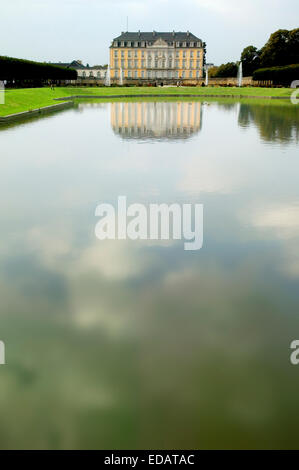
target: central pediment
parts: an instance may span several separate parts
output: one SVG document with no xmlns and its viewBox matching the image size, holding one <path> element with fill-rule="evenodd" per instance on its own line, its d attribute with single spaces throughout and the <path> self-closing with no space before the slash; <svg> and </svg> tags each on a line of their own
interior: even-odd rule
<svg viewBox="0 0 299 470">
<path fill-rule="evenodd" d="M 168 43 L 165 41 L 160 37 L 161 38 L 159 38 L 153 43 L 151 47 L 164 47 L 162 48 L 168 47 Z"/>
</svg>

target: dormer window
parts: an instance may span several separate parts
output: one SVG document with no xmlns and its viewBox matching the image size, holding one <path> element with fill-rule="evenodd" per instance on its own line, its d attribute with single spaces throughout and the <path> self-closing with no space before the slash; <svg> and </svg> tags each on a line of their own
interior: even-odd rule
<svg viewBox="0 0 299 470">
<path fill-rule="evenodd" d="M 183 42 L 183 47 L 186 47 L 186 42 Z"/>
<path fill-rule="evenodd" d="M 143 47 L 145 47 L 145 42 L 143 40 L 141 43 L 142 48 Z"/>
<path fill-rule="evenodd" d="M 115 40 L 113 44 L 115 48 L 116 47 L 118 46 L 118 42 L 116 41 Z"/>
<path fill-rule="evenodd" d="M 129 42 L 127 43 L 128 47 L 131 47 L 131 41 L 127 41 Z"/>
<path fill-rule="evenodd" d="M 190 42 L 190 47 L 194 47 L 194 42 Z"/>
<path fill-rule="evenodd" d="M 197 42 L 197 47 L 201 47 L 201 42 Z"/>
<path fill-rule="evenodd" d="M 121 42 L 121 47 L 124 47 L 124 41 Z"/>
<path fill-rule="evenodd" d="M 134 47 L 138 47 L 138 42 L 136 40 L 134 43 Z"/>
<path fill-rule="evenodd" d="M 178 42 L 176 42 L 176 47 L 180 47 L 180 43 Z"/>
</svg>

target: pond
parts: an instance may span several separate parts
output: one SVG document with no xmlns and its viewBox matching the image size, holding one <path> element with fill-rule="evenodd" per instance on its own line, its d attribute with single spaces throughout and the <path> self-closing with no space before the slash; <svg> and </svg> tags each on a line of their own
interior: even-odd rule
<svg viewBox="0 0 299 470">
<path fill-rule="evenodd" d="M 187 100 L 151 101 L 80 102 L 72 109 L 37 119 L 0 128 L 0 214 L 1 228 L 0 265 L 0 340 L 4 341 L 7 365 L 0 366 L 0 448 L 83 449 L 133 449 L 298 448 L 297 432 L 299 368 L 290 363 L 290 343 L 299 337 L 299 152 L 299 108 L 287 103 Z M 95 236 L 95 209 L 100 202 L 115 204 L 119 195 L 125 195 L 130 203 L 198 203 L 204 206 L 203 248 L 198 251 L 184 251 L 181 241 L 125 240 L 98 240 Z"/>
</svg>

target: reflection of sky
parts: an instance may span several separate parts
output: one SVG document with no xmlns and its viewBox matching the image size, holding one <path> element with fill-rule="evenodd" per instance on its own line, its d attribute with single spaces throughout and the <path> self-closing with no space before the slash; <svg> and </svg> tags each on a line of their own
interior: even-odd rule
<svg viewBox="0 0 299 470">
<path fill-rule="evenodd" d="M 284 142 L 267 145 L 254 124 L 239 128 L 239 107 L 204 103 L 202 107 L 202 129 L 189 140 L 123 140 L 112 131 L 109 112 L 111 104 L 105 103 L 72 110 L 1 132 L 1 237 L 0 256 L 1 334 L 10 346 L 11 362 L 3 376 L 0 432 L 4 448 L 14 441 L 26 446 L 114 447 L 145 447 L 150 441 L 153 447 L 224 446 L 279 446 L 294 442 L 291 436 L 285 440 L 282 423 L 295 430 L 295 412 L 298 408 L 294 383 L 298 384 L 294 369 L 288 369 L 288 347 L 299 329 L 297 321 L 299 260 L 297 253 L 299 204 L 297 142 L 290 139 L 286 148 Z M 99 242 L 94 235 L 96 205 L 102 202 L 116 202 L 118 195 L 127 195 L 129 202 L 196 202 L 205 204 L 204 248 L 198 252 L 186 253 L 181 242 L 164 243 L 120 241 Z M 17 401 L 15 412 L 22 430 L 31 423 L 31 432 L 26 437 L 10 421 L 10 414 Z M 32 414 L 21 411 L 27 402 Z M 47 415 L 44 423 L 39 418 L 40 412 Z"/>
</svg>

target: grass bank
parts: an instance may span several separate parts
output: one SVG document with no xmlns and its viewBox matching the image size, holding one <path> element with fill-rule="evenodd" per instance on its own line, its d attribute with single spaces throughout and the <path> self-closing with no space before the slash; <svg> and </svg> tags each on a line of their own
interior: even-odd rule
<svg viewBox="0 0 299 470">
<path fill-rule="evenodd" d="M 175 94 L 184 97 L 184 95 L 194 95 L 198 97 L 207 95 L 211 96 L 232 97 L 236 98 L 243 97 L 263 97 L 273 98 L 290 96 L 293 90 L 286 88 L 255 88 L 247 87 L 243 88 L 231 87 L 136 87 L 84 87 L 80 88 L 70 87 L 60 87 L 53 90 L 45 88 L 6 90 L 5 95 L 5 104 L 0 106 L 0 116 L 4 116 L 49 106 L 55 103 L 54 98 L 61 98 L 76 95 L 100 96 L 107 97 L 118 95 L 128 95 L 133 97 L 137 95 L 161 95 L 161 97 L 168 97 Z"/>
</svg>

